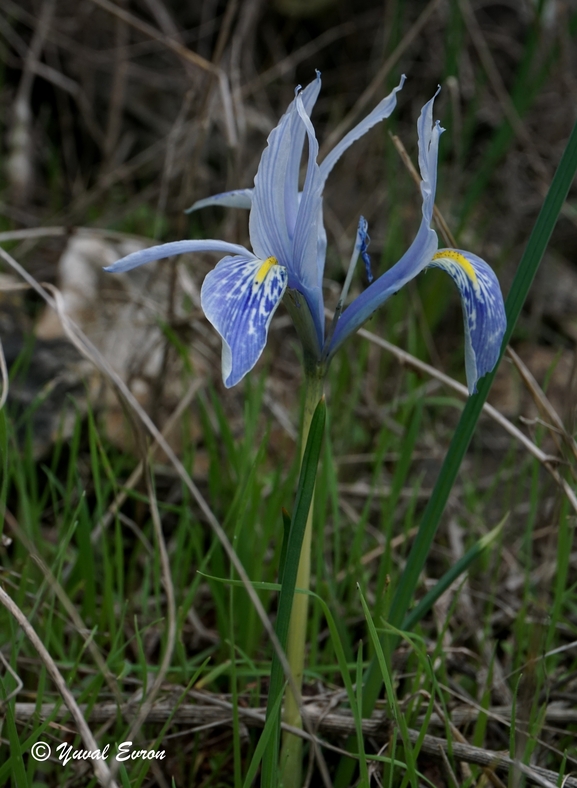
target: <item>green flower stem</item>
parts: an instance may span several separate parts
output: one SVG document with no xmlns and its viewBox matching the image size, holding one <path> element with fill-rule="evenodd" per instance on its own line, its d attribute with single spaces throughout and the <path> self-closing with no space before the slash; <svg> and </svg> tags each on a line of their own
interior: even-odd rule
<svg viewBox="0 0 577 788">
<path fill-rule="evenodd" d="M 287 643 L 287 657 L 296 686 L 301 691 L 304 666 L 309 595 L 305 594 L 294 594 Z M 280 762 L 283 788 L 302 788 L 302 738 L 284 732 L 283 737 Z M 310 370 L 305 379 L 305 402 L 302 427 L 301 452 L 304 453 L 312 418 L 317 405 L 323 394 L 323 376 Z M 307 519 L 298 568 L 296 587 L 305 590 L 310 589 L 310 574 L 314 495 Z M 292 726 L 303 727 L 298 705 L 290 687 L 286 694 L 284 710 L 284 722 Z"/>
</svg>

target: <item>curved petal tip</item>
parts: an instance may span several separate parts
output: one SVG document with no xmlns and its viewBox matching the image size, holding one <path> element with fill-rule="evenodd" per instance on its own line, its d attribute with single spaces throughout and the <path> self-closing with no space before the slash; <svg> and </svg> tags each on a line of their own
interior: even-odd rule
<svg viewBox="0 0 577 788">
<path fill-rule="evenodd" d="M 506 318 L 503 298 L 499 283 L 493 271 L 485 261 L 470 252 L 452 249 L 441 249 L 433 257 L 429 267 L 440 267 L 449 274 L 459 289 L 462 303 L 465 333 L 465 357 L 467 382 L 470 395 L 475 393 L 478 380 L 494 368 L 499 358 L 503 337 L 506 327 Z"/>
</svg>

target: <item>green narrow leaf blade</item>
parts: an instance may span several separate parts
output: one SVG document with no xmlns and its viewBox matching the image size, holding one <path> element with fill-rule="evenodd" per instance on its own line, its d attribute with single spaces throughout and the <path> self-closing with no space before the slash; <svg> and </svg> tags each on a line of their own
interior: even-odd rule
<svg viewBox="0 0 577 788">
<path fill-rule="evenodd" d="M 283 649 L 286 645 L 298 570 L 302 543 L 314 491 L 326 417 L 326 406 L 324 396 L 317 405 L 311 423 L 301 469 L 282 573 L 282 583 L 279 597 L 277 619 L 275 628 L 278 639 Z M 271 716 L 275 718 L 270 741 L 263 758 L 262 788 L 276 788 L 279 743 L 280 737 L 280 703 L 277 710 L 277 699 L 282 694 L 284 683 L 284 676 L 281 662 L 275 652 L 272 660 L 270 686 L 267 707 L 267 721 Z"/>
</svg>

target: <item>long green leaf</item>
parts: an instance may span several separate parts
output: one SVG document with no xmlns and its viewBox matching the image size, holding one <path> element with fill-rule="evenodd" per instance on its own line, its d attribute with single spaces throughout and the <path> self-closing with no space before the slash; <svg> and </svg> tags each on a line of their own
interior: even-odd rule
<svg viewBox="0 0 577 788">
<path fill-rule="evenodd" d="M 302 544 L 309 511 L 313 496 L 326 417 L 326 405 L 323 397 L 317 405 L 312 419 L 302 463 L 294 510 L 287 542 L 282 571 L 282 580 L 275 631 L 283 650 L 286 645 Z M 280 706 L 277 701 L 283 690 L 284 682 L 284 672 L 278 656 L 274 653 L 271 669 L 271 675 L 267 708 L 267 721 L 274 715 L 275 721 L 272 729 L 270 741 L 263 758 L 263 769 L 262 784 L 263 788 L 274 788 L 278 782 L 277 771 L 280 734 Z"/>
</svg>

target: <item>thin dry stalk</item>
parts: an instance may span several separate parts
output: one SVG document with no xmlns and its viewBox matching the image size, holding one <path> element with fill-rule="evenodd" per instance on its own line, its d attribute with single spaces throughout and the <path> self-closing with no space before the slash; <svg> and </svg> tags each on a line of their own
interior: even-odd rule
<svg viewBox="0 0 577 788">
<path fill-rule="evenodd" d="M 19 240 L 24 241 L 32 241 L 46 237 L 56 237 L 78 235 L 84 237 L 98 237 L 109 238 L 121 241 L 126 240 L 143 240 L 141 236 L 120 231 L 116 231 L 103 228 L 76 226 L 78 227 L 56 226 L 50 226 L 46 227 L 38 227 L 7 231 L 0 233 L 0 243 Z"/>
<path fill-rule="evenodd" d="M 0 711 L 12 698 L 17 696 L 24 686 L 22 681 L 5 657 L 2 651 L 0 649 L 0 659 L 5 669 L 13 678 L 16 683 L 15 688 L 4 698 L 0 702 Z"/>
<path fill-rule="evenodd" d="M 156 211 L 156 215 L 153 236 L 154 239 L 158 238 L 160 231 L 163 218 L 165 214 L 168 197 L 168 191 L 170 182 L 173 176 L 177 148 L 180 138 L 182 137 L 187 117 L 191 107 L 194 91 L 191 89 L 186 92 L 180 109 L 177 117 L 172 127 L 167 139 L 165 156 L 161 179 L 160 191 Z"/>
<path fill-rule="evenodd" d="M 270 83 L 294 70 L 299 64 L 339 39 L 358 32 L 360 28 L 370 23 L 374 24 L 375 16 L 372 11 L 363 19 L 357 19 L 340 24 L 324 32 L 311 41 L 294 51 L 241 88 L 241 96 L 245 98 L 263 88 Z"/>
<path fill-rule="evenodd" d="M 47 670 L 72 716 L 87 750 L 94 751 L 99 749 L 93 735 L 84 718 L 83 714 L 51 656 L 22 611 L 0 585 L 0 602 L 16 620 L 30 641 Z M 105 761 L 101 760 L 92 760 L 92 766 L 95 776 L 101 785 L 107 788 L 119 788 L 116 783 Z"/>
<path fill-rule="evenodd" d="M 27 202 L 32 184 L 33 174 L 31 126 L 32 126 L 32 113 L 30 105 L 31 95 L 35 72 L 35 66 L 39 60 L 54 12 L 55 0 L 44 0 L 37 22 L 31 44 L 26 55 L 22 74 L 13 107 L 13 115 L 9 137 L 9 145 L 10 149 L 7 157 L 6 168 L 14 194 L 14 198 L 17 203 L 23 205 Z"/>
<path fill-rule="evenodd" d="M 241 88 L 241 60 L 246 48 L 246 42 L 251 30 L 255 28 L 257 23 L 263 0 L 250 0 L 244 3 L 231 42 L 230 61 L 230 72 L 232 92 L 240 139 L 243 140 L 246 132 L 246 116 Z"/>
<path fill-rule="evenodd" d="M 104 144 L 104 152 L 106 163 L 105 167 L 114 160 L 114 153 L 120 136 L 123 110 L 126 90 L 128 61 L 126 55 L 126 48 L 129 41 L 128 26 L 123 19 L 117 17 L 115 33 L 115 48 L 113 76 Z"/>
<path fill-rule="evenodd" d="M 573 436 L 569 434 L 561 418 L 532 374 L 518 355 L 509 345 L 506 350 L 507 354 L 513 362 L 539 410 L 550 419 L 553 424 L 554 429 L 551 429 L 551 425 L 547 425 L 555 439 L 558 434 L 562 435 L 563 440 L 573 455 L 577 460 L 577 444 Z"/>
</svg>

